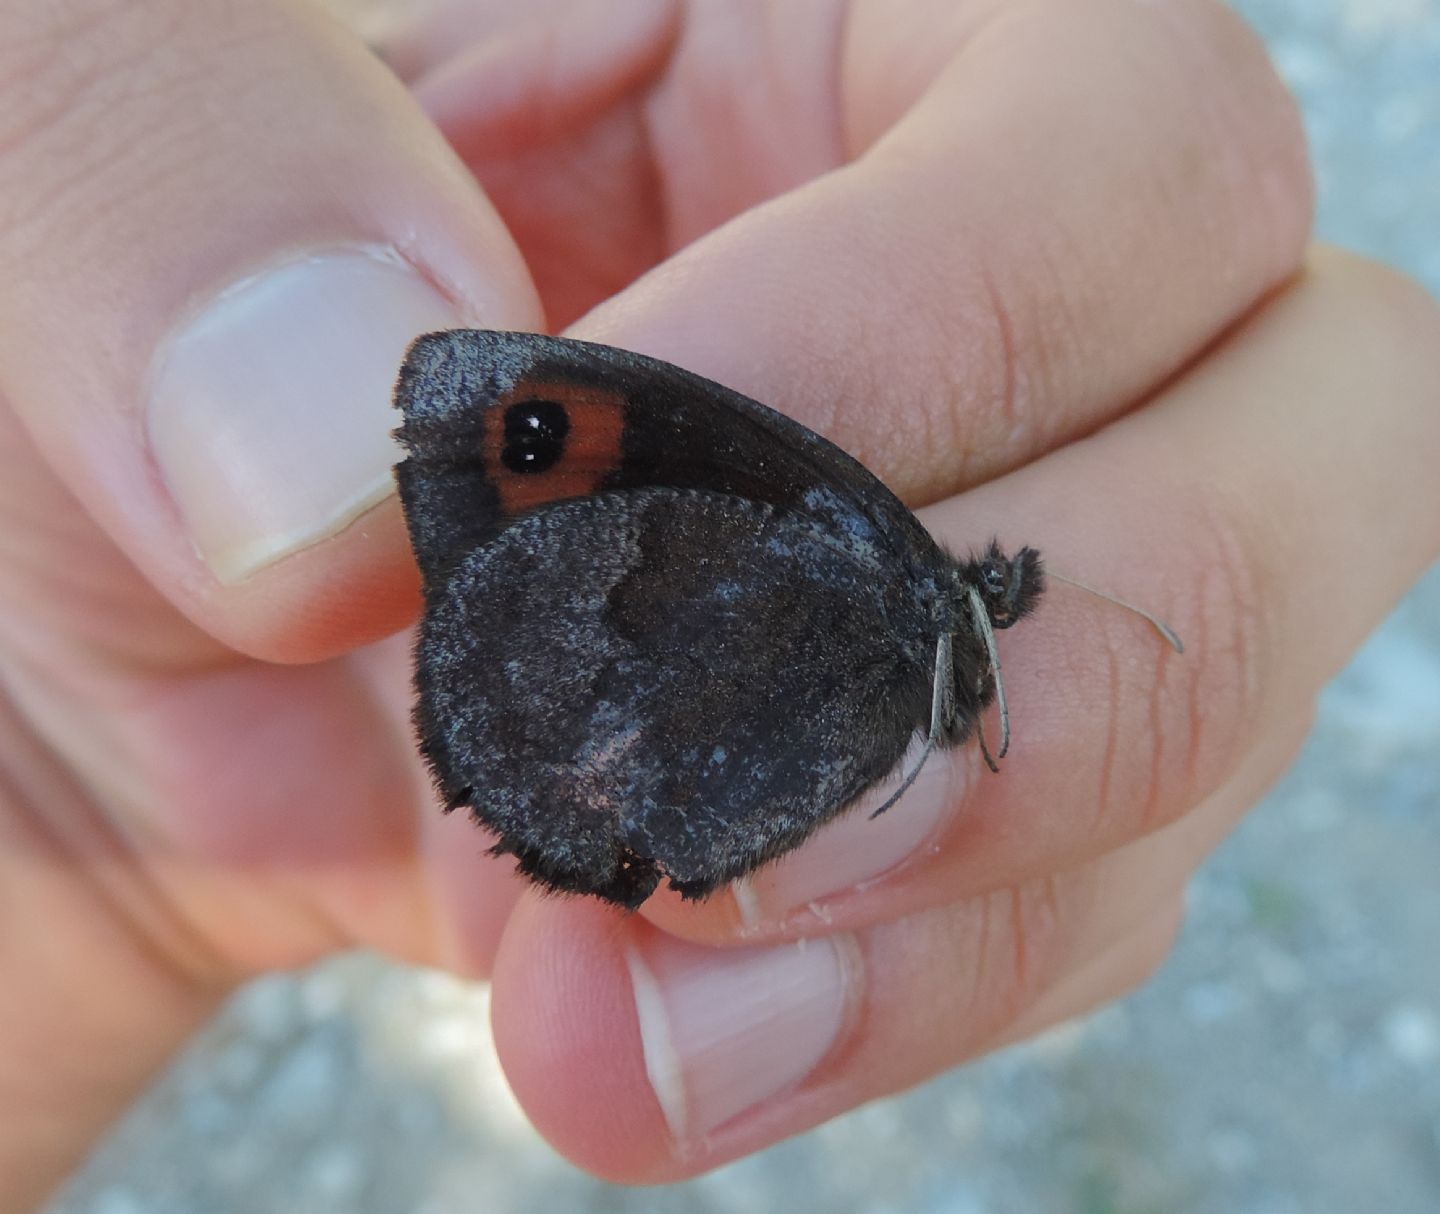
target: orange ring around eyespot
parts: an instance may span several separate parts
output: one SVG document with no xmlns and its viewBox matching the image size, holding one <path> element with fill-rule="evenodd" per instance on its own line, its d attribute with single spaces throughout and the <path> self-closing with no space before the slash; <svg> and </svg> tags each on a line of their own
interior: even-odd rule
<svg viewBox="0 0 1440 1214">
<path fill-rule="evenodd" d="M 486 413 L 482 443 L 484 467 L 499 495 L 501 511 L 513 516 L 552 501 L 585 496 L 598 490 L 606 476 L 619 468 L 623 457 L 623 438 L 627 400 L 623 393 L 569 382 L 524 378 L 497 400 Z M 530 400 L 555 402 L 564 408 L 570 426 L 560 460 L 540 473 L 521 473 L 508 468 L 501 458 L 505 445 L 505 416 L 511 406 Z"/>
</svg>

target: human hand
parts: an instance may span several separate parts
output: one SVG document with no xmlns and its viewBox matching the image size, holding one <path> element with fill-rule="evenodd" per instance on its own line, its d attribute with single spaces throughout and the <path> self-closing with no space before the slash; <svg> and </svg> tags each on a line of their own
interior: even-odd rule
<svg viewBox="0 0 1440 1214">
<path fill-rule="evenodd" d="M 0 877 L 12 930 L 0 939 L 0 1108 L 0 1207 L 39 1193 L 234 981 L 356 943 L 495 980 L 497 1039 L 518 1095 L 559 1149 L 604 1176 L 663 1180 L 703 1169 L 1122 992 L 1164 953 L 1188 872 L 1289 757 L 1315 690 L 1436 550 L 1434 501 L 1391 510 L 1390 482 L 1430 495 L 1434 316 L 1424 297 L 1378 271 L 1330 257 L 1177 379 L 1173 376 L 1297 267 L 1308 223 L 1308 184 L 1295 116 L 1251 39 L 1217 5 L 999 4 L 982 14 L 941 5 L 747 8 L 653 5 L 441 5 L 378 43 L 485 187 L 499 219 L 402 89 L 347 33 L 295 4 L 14 5 L 0 15 L 0 215 L 0 460 L 0 629 L 6 717 Z M 393 499 L 365 511 L 385 485 L 388 378 L 409 335 L 453 323 L 539 329 L 583 317 L 573 334 L 665 356 L 791 412 L 859 455 L 958 547 L 998 534 L 1168 617 L 1191 648 L 1178 663 L 1124 614 L 1057 589 L 1004 650 L 1018 740 L 1001 778 L 981 778 L 970 751 L 948 757 L 879 822 L 853 814 L 744 893 L 696 908 L 657 899 L 641 918 L 528 895 L 467 822 L 435 814 L 410 751 L 400 647 L 356 650 L 414 615 L 414 578 Z M 1360 577 L 1336 574 L 1330 554 L 1365 553 Z M 215 301 L 229 283 L 280 266 L 277 272 Z"/>
</svg>

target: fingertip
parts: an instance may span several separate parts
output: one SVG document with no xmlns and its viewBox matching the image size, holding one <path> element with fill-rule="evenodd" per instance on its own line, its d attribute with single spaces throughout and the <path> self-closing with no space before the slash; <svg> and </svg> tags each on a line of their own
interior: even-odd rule
<svg viewBox="0 0 1440 1214">
<path fill-rule="evenodd" d="M 521 900 L 507 926 L 495 964 L 491 1021 L 500 1058 L 515 1095 L 539 1132 L 561 1153 L 578 1166 L 601 1178 L 624 1183 L 643 1183 L 660 1178 L 672 1156 L 666 1119 L 648 1079 L 640 1027 L 626 955 L 640 920 L 591 901 L 532 895 Z"/>
</svg>

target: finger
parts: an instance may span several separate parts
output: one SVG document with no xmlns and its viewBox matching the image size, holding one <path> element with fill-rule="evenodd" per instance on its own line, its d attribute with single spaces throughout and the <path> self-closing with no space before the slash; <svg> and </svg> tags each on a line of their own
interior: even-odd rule
<svg viewBox="0 0 1440 1214">
<path fill-rule="evenodd" d="M 1234 781 L 1187 819 L 1072 872 L 1052 875 L 888 923 L 789 943 L 716 950 L 689 943 L 607 910 L 528 899 L 507 926 L 495 975 L 494 1029 L 508 1077 L 536 1126 L 567 1156 L 601 1175 L 627 1181 L 673 1180 L 759 1148 L 866 1100 L 909 1086 L 982 1052 L 1125 993 L 1156 966 L 1179 924 L 1179 893 L 1195 868 L 1289 758 L 1292 747 L 1278 745 L 1253 759 Z"/>
<path fill-rule="evenodd" d="M 313 658 L 396 628 L 414 608 L 413 569 L 391 493 L 390 383 L 405 345 L 417 332 L 459 322 L 538 327 L 536 299 L 512 243 L 464 170 L 398 83 L 349 33 L 305 4 L 167 0 L 121 6 L 91 0 L 70 6 L 7 6 L 0 15 L 0 275 L 0 385 L 48 463 L 144 576 L 211 635 L 266 657 Z"/>
<path fill-rule="evenodd" d="M 678 27 L 695 15 L 669 0 L 629 0 L 621 6 L 601 0 L 539 0 L 518 6 L 503 0 L 453 1 L 420 14 L 406 14 L 381 48 L 388 62 L 409 73 L 414 94 L 485 188 L 522 250 L 552 325 L 563 326 L 632 281 L 669 251 L 646 128 L 647 91 L 666 70 Z"/>
<path fill-rule="evenodd" d="M 578 325 L 575 333 L 666 357 L 733 385 L 796 415 L 857 455 L 908 500 L 930 501 L 975 484 L 1097 426 L 1169 375 L 1297 265 L 1308 225 L 1310 190 L 1297 114 L 1254 39 L 1225 7 L 1203 0 L 1156 6 L 1051 1 L 983 6 L 920 6 L 900 21 L 889 5 L 855 5 L 841 45 L 837 113 L 826 117 L 836 168 L 703 236 Z M 705 55 L 703 13 L 682 37 L 671 70 L 651 101 L 652 137 L 667 198 L 713 198 L 734 160 L 709 157 L 682 121 L 704 113 L 717 76 L 753 72 L 753 57 Z M 739 120 L 761 162 L 775 146 L 791 147 L 789 126 L 743 107 Z"/>
<path fill-rule="evenodd" d="M 1172 952 L 1185 917 L 1184 897 L 1177 897 L 1113 942 L 1108 948 L 1047 991 L 992 1043 L 990 1049 L 997 1049 L 1029 1039 L 1108 1004 L 1139 987 L 1151 978 Z"/>
<path fill-rule="evenodd" d="M 1440 444 L 1440 413 L 1434 408 L 1439 322 L 1433 300 L 1388 271 L 1347 256 L 1321 253 L 1303 278 L 1198 368 L 1139 413 L 998 483 L 927 512 L 927 523 L 954 548 L 993 533 L 1036 542 L 1052 562 L 1159 612 L 1186 640 L 1184 657 L 1173 655 L 1147 625 L 1112 605 L 1053 584 L 1038 614 L 1005 636 L 1000 646 L 1016 739 L 999 776 L 984 773 L 973 747 L 936 756 L 906 797 L 876 822 L 857 812 L 836 821 L 822 847 L 804 848 L 755 878 L 741 897 L 687 910 L 662 901 L 646 911 L 670 929 L 697 938 L 843 927 L 890 917 L 1075 865 L 1174 820 L 1220 785 L 1252 749 L 1294 721 L 1307 719 L 1317 691 L 1440 550 L 1440 486 L 1428 465 Z M 1357 401 L 1377 402 L 1357 422 Z M 1396 511 L 1396 485 L 1404 486 L 1405 509 Z"/>
</svg>

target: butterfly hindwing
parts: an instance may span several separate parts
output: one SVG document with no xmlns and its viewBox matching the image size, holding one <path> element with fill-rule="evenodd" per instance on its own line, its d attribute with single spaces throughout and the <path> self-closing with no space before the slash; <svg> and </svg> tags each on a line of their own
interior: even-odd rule
<svg viewBox="0 0 1440 1214">
<path fill-rule="evenodd" d="M 690 897 L 704 894 L 788 849 L 893 768 L 928 715 L 934 646 L 933 623 L 886 548 L 856 547 L 829 525 L 732 494 L 663 487 L 603 492 L 537 509 L 451 564 L 445 582 L 432 589 L 418 651 L 421 741 L 448 802 L 470 805 L 532 877 L 549 886 L 636 906 L 663 875 Z"/>
</svg>

